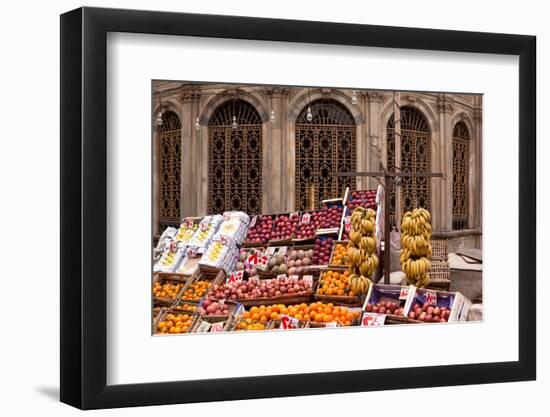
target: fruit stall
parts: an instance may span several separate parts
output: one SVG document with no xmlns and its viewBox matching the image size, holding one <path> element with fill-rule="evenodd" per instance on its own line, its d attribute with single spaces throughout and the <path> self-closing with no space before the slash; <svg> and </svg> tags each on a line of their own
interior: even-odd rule
<svg viewBox="0 0 550 417">
<path fill-rule="evenodd" d="M 347 189 L 343 197 L 323 201 L 319 210 L 249 216 L 243 212 L 236 211 L 196 218 L 185 218 L 178 228 L 168 227 L 161 235 L 155 248 L 152 284 L 153 300 L 153 334 L 175 334 L 232 331 L 284 330 L 335 327 L 454 322 L 466 321 L 471 303 L 462 294 L 450 292 L 443 284 L 441 269 L 443 245 L 431 239 L 430 213 L 422 208 L 403 214 L 400 263 L 406 279 L 399 285 L 378 283 L 383 267 L 381 221 L 382 199 L 380 189 L 351 191 Z"/>
</svg>

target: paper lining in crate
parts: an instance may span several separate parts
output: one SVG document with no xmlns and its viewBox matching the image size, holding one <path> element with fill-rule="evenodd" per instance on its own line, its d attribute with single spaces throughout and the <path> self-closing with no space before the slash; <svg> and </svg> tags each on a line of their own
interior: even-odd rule
<svg viewBox="0 0 550 417">
<path fill-rule="evenodd" d="M 223 270 L 214 268 L 208 268 L 201 266 L 196 272 L 185 288 L 181 293 L 180 300 L 182 301 L 199 302 L 207 293 L 210 288 L 215 284 L 220 284 L 224 282 L 225 278 L 225 273 Z"/>
<path fill-rule="evenodd" d="M 198 318 L 197 314 L 190 314 L 167 308 L 163 310 L 157 319 L 154 323 L 154 329 L 153 327 L 154 334 L 183 334 L 191 332 Z"/>
<path fill-rule="evenodd" d="M 183 220 L 180 226 L 175 234 L 174 238 L 177 242 L 181 242 L 184 245 L 188 245 L 189 242 L 198 229 L 201 218 L 199 217 L 190 217 L 183 219 Z"/>
<path fill-rule="evenodd" d="M 443 261 L 448 262 L 448 240 L 442 240 L 432 239 L 430 242 L 432 246 L 432 252 L 431 261 Z"/>
<path fill-rule="evenodd" d="M 234 316 L 230 315 L 229 317 L 211 316 L 204 316 L 202 317 L 198 316 L 191 331 L 193 333 L 202 333 L 225 332 L 230 331 L 232 324 L 234 320 Z"/>
<path fill-rule="evenodd" d="M 168 273 L 174 272 L 177 268 L 185 255 L 186 250 L 185 246 L 181 248 L 178 243 L 174 241 L 166 245 L 163 253 L 159 260 L 154 264 L 153 269 L 154 272 L 157 273 L 161 272 Z"/>
<path fill-rule="evenodd" d="M 437 261 L 431 260 L 431 266 L 429 272 L 430 284 L 429 282 L 428 288 L 433 288 L 440 289 L 445 291 L 449 291 L 451 282 L 449 276 L 450 278 L 450 270 L 449 263 L 445 261 Z"/>
</svg>

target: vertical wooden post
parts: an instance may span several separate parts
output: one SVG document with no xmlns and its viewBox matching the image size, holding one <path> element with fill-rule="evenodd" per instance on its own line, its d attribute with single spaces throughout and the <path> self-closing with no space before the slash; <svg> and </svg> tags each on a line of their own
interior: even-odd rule
<svg viewBox="0 0 550 417">
<path fill-rule="evenodd" d="M 390 257 L 391 253 L 390 246 L 390 213 L 389 215 L 390 206 L 388 192 L 388 187 L 392 179 L 387 172 L 384 178 L 384 284 L 390 284 Z"/>
<path fill-rule="evenodd" d="M 394 92 L 393 95 L 394 119 L 394 150 L 395 160 L 393 172 L 397 172 L 397 167 L 401 168 L 401 141 L 402 137 L 401 133 L 400 96 L 400 92 Z M 396 187 L 394 183 L 395 203 L 395 222 L 398 229 L 400 228 L 402 212 L 401 205 L 401 189 Z"/>
</svg>

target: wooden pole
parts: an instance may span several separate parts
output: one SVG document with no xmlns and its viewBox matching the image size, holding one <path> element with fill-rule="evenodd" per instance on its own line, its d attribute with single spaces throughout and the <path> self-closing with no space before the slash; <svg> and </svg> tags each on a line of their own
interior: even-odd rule
<svg viewBox="0 0 550 417">
<path fill-rule="evenodd" d="M 394 119 L 394 149 L 395 161 L 393 171 L 393 173 L 397 172 L 397 167 L 401 170 L 401 144 L 402 140 L 401 129 L 400 97 L 400 92 L 394 92 L 393 95 Z M 395 201 L 395 223 L 398 230 L 400 229 L 402 213 L 401 204 L 401 188 L 394 185 Z"/>
</svg>

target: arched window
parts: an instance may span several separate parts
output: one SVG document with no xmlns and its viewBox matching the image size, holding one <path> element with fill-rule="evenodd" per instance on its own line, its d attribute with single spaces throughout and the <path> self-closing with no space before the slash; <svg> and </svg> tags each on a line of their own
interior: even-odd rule
<svg viewBox="0 0 550 417">
<path fill-rule="evenodd" d="M 467 227 L 468 219 L 468 198 L 469 146 L 470 136 L 467 127 L 464 122 L 459 122 L 454 126 L 453 133 L 453 183 L 452 196 L 453 200 L 452 211 L 452 222 L 453 230 L 461 230 Z"/>
<path fill-rule="evenodd" d="M 401 167 L 402 172 L 418 173 L 431 171 L 430 127 L 427 120 L 421 112 L 411 107 L 404 107 L 400 109 L 401 129 Z M 417 207 L 430 208 L 431 181 L 426 177 L 403 177 L 401 181 L 401 208 L 402 212 L 408 211 Z M 394 115 L 391 115 L 387 125 L 387 165 L 390 170 L 394 169 L 395 161 Z M 395 222 L 395 189 L 390 186 L 390 221 Z"/>
<path fill-rule="evenodd" d="M 262 206 L 262 121 L 260 115 L 252 105 L 243 100 L 237 99 L 224 102 L 214 112 L 209 123 L 209 213 L 220 213 L 230 210 L 241 210 L 252 214 L 261 212 Z"/>
<path fill-rule="evenodd" d="M 352 115 L 345 106 L 334 100 L 328 99 L 319 99 L 311 103 L 303 109 L 296 121 L 295 150 L 295 210 L 306 210 L 317 209 L 321 200 L 342 196 L 346 187 L 355 188 L 355 180 L 351 177 L 338 177 L 333 174 L 340 172 L 355 172 L 356 160 L 356 126 Z M 311 113 L 308 118 L 309 108 Z"/>
<path fill-rule="evenodd" d="M 181 211 L 180 213 L 181 201 L 181 123 L 179 118 L 173 111 L 165 111 L 162 115 L 162 124 L 159 128 L 160 169 L 159 170 L 159 223 L 161 231 L 168 226 L 179 226 L 181 219 Z"/>
</svg>

